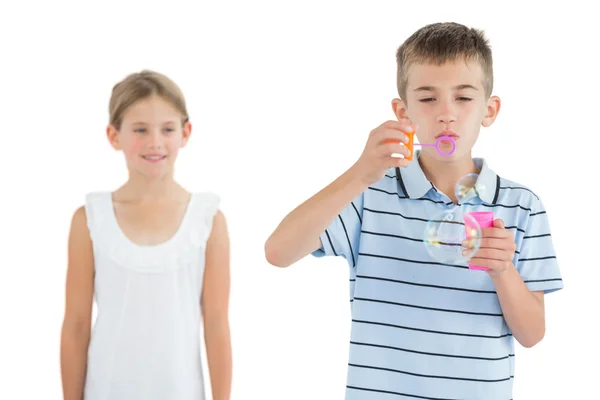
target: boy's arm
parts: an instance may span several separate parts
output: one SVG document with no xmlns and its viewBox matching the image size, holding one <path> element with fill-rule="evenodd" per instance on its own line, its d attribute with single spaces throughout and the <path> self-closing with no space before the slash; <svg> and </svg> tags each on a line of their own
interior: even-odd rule
<svg viewBox="0 0 600 400">
<path fill-rule="evenodd" d="M 225 218 L 221 211 L 218 211 L 213 220 L 212 232 L 207 242 L 205 268 L 201 302 L 204 325 L 204 337 L 206 345 L 207 358 L 212 390 L 212 399 L 217 400 L 230 400 L 232 373 L 232 356 L 229 321 L 230 269 L 230 248 L 228 231 Z"/>
<path fill-rule="evenodd" d="M 83 400 L 84 387 L 86 372 L 87 357 L 91 328 L 94 282 L 94 266 L 93 249 L 87 225 L 87 220 L 84 207 L 80 207 L 73 215 L 68 244 L 68 260 L 66 284 L 65 311 L 61 337 L 61 348 L 60 352 L 63 393 L 65 400 Z"/>
<path fill-rule="evenodd" d="M 528 348 L 532 347 L 541 341 L 545 334 L 545 318 L 544 295 L 544 291 L 530 291 L 524 282 L 516 267 L 511 263 L 507 269 L 501 274 L 492 276 L 492 280 L 495 286 L 503 314 L 507 324 L 516 340 L 524 347 Z"/>
<path fill-rule="evenodd" d="M 534 199 L 519 253 L 515 254 L 516 247 L 514 237 L 511 231 L 505 229 L 503 221 L 495 219 L 493 228 L 486 228 L 479 250 L 471 261 L 472 264 L 487 266 L 491 269 L 489 273 L 496 290 L 505 320 L 515 339 L 524 347 L 532 347 L 543 339 L 545 332 L 545 317 L 544 294 L 563 289 L 563 284 L 552 241 L 549 223 L 543 204 L 539 199 Z"/>
<path fill-rule="evenodd" d="M 530 213 L 519 251 L 505 273 L 497 277 L 492 277 L 495 285 L 507 324 L 520 344 L 525 347 L 532 347 L 543 339 L 545 332 L 545 316 L 544 295 L 562 289 L 563 283 L 553 243 L 549 221 L 544 205 L 539 198 L 535 198 L 532 202 Z"/>
<path fill-rule="evenodd" d="M 354 166 L 348 170 L 326 187 L 292 211 L 286 216 L 266 242 L 265 247 L 265 253 L 267 261 L 274 266 L 287 267 L 320 248 L 322 246 L 320 236 L 347 205 L 365 190 L 368 186 L 362 182 Z"/>
<path fill-rule="evenodd" d="M 274 266 L 287 267 L 293 264 L 322 246 L 320 236 L 341 212 L 358 196 L 367 189 L 369 185 L 383 178 L 387 169 L 393 167 L 407 167 L 409 160 L 393 157 L 392 154 L 402 154 L 406 156 L 410 153 L 400 142 L 406 143 L 408 139 L 404 133 L 413 131 L 414 127 L 403 122 L 393 121 L 388 121 L 372 131 L 361 156 L 355 164 L 333 182 L 289 213 L 278 226 L 265 243 L 265 255 L 268 262 Z"/>
</svg>

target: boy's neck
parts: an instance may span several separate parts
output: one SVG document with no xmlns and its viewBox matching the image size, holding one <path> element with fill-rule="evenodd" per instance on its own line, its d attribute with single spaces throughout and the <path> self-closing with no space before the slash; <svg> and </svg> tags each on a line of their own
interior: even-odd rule
<svg viewBox="0 0 600 400">
<path fill-rule="evenodd" d="M 460 178 L 468 174 L 479 174 L 480 172 L 473 160 L 470 153 L 463 158 L 452 162 L 442 162 L 431 157 L 425 153 L 421 153 L 418 159 L 418 161 L 427 179 L 435 186 L 437 190 L 442 192 L 446 195 L 456 204 L 457 202 L 455 191 L 455 187 Z"/>
</svg>

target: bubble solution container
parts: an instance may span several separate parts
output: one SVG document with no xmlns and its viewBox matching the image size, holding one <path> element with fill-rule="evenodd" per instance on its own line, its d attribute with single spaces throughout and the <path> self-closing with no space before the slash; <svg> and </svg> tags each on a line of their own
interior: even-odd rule
<svg viewBox="0 0 600 400">
<path fill-rule="evenodd" d="M 494 216 L 494 212 L 471 212 L 466 214 L 471 216 L 478 224 L 481 229 L 493 227 Z M 470 232 L 474 229 L 476 230 L 477 227 L 473 225 L 470 218 L 465 218 L 465 226 L 467 238 L 471 237 Z M 468 263 L 469 269 L 474 270 L 479 270 L 486 271 L 490 269 L 483 266 L 479 266 Z"/>
</svg>

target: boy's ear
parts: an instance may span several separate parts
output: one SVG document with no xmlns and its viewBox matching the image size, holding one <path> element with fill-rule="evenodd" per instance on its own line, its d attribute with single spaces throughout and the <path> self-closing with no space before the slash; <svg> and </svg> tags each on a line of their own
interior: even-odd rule
<svg viewBox="0 0 600 400">
<path fill-rule="evenodd" d="M 123 148 L 122 147 L 119 140 L 119 133 L 117 129 L 112 125 L 108 125 L 106 129 L 107 139 L 108 137 L 109 142 L 114 149 L 116 150 L 120 150 Z"/>
<path fill-rule="evenodd" d="M 408 116 L 407 109 L 405 101 L 399 98 L 396 98 L 392 100 L 392 109 L 398 121 L 404 121 L 410 123 L 411 123 L 410 119 Z"/>
<path fill-rule="evenodd" d="M 482 127 L 488 127 L 492 125 L 496 118 L 500 110 L 501 106 L 501 102 L 499 96 L 491 96 L 488 100 L 487 108 L 486 113 L 482 122 Z"/>
</svg>

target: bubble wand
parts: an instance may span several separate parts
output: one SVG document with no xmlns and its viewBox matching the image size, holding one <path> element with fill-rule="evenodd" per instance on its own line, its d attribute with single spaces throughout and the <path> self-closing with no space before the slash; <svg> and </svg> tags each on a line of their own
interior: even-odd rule
<svg viewBox="0 0 600 400">
<path fill-rule="evenodd" d="M 407 133 L 408 141 L 406 146 L 410 151 L 409 157 L 404 157 L 410 161 L 413 159 L 414 150 L 414 146 L 431 147 L 435 147 L 438 153 L 443 156 L 450 156 L 455 152 L 456 148 L 456 143 L 451 136 L 441 136 L 437 139 L 435 144 L 428 144 L 414 143 L 414 138 L 415 132 L 410 132 L 412 133 Z M 441 145 L 443 141 L 448 141 L 452 145 L 451 150 L 447 151 L 442 150 Z"/>
</svg>

